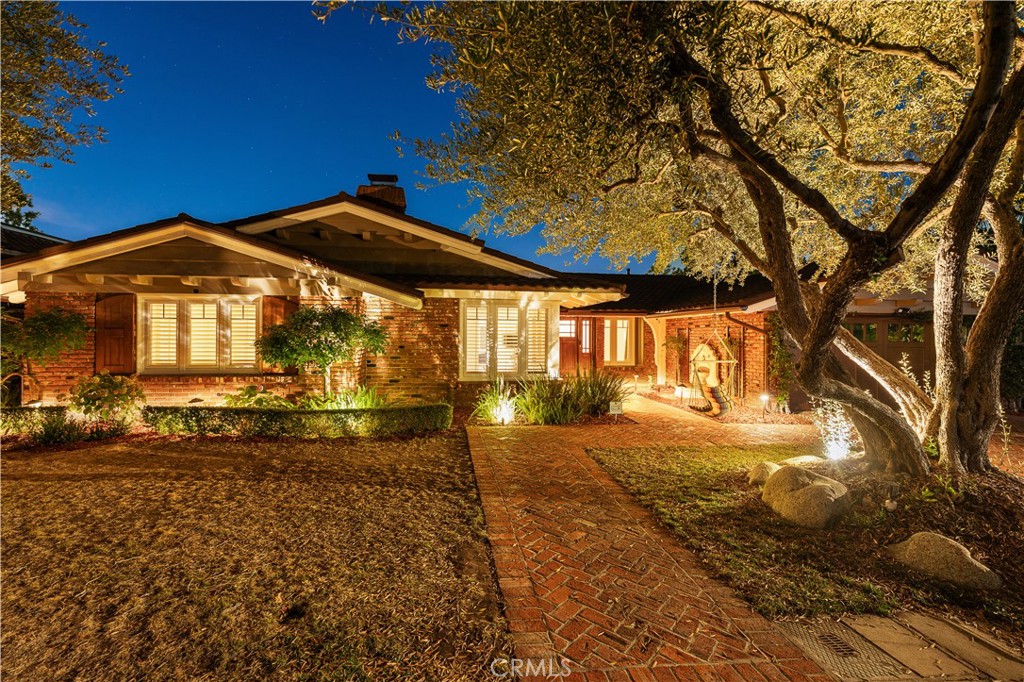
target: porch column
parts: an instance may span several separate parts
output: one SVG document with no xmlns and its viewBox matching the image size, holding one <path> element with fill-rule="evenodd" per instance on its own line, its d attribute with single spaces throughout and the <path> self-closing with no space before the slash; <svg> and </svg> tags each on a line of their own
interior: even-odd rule
<svg viewBox="0 0 1024 682">
<path fill-rule="evenodd" d="M 643 317 L 644 321 L 650 328 L 653 334 L 654 342 L 654 355 L 657 372 L 657 384 L 664 385 L 667 383 L 667 350 L 665 345 L 666 337 L 666 320 L 663 318 L 657 318 Z"/>
</svg>

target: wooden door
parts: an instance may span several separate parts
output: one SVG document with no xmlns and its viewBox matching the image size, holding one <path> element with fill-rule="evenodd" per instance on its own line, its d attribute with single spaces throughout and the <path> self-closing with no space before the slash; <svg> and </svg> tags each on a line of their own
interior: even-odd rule
<svg viewBox="0 0 1024 682">
<path fill-rule="evenodd" d="M 579 368 L 578 320 L 574 318 L 562 318 L 559 322 L 559 333 L 560 373 L 562 376 L 576 374 Z"/>
<path fill-rule="evenodd" d="M 135 296 L 131 294 L 114 294 L 98 298 L 96 305 L 95 357 L 95 368 L 97 372 L 108 371 L 113 374 L 128 374 L 135 371 Z"/>
</svg>

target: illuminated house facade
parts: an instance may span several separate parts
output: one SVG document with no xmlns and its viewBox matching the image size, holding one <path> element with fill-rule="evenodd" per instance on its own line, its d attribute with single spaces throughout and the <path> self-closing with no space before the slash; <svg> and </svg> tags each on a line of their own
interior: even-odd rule
<svg viewBox="0 0 1024 682">
<path fill-rule="evenodd" d="M 583 275 L 558 272 L 487 247 L 483 241 L 406 215 L 405 195 L 394 176 L 375 175 L 355 192 L 218 224 L 182 215 L 75 242 L 45 244 L 33 253 L 4 253 L 0 297 L 9 304 L 24 304 L 25 316 L 56 306 L 81 312 L 93 329 L 84 346 L 33 372 L 39 383 L 22 398 L 54 402 L 82 376 L 102 371 L 139 376 L 150 404 L 220 403 L 224 396 L 254 383 L 284 395 L 321 388 L 320 376 L 263 364 L 255 353 L 254 340 L 301 305 L 339 305 L 381 324 L 389 334 L 388 350 L 334 369 L 335 388 L 369 385 L 398 401 L 467 401 L 492 378 L 555 377 L 600 370 L 618 373 L 632 381 L 670 386 L 689 385 L 702 366 L 717 380 L 716 362 L 729 357 L 733 396 L 752 404 L 770 390 L 768 316 L 776 305 L 769 281 L 754 275 L 739 288 L 717 287 L 680 275 Z M 848 317 L 849 329 L 893 363 L 906 354 L 919 373 L 935 366 L 929 323 L 914 315 L 931 309 L 926 294 L 902 298 L 857 300 Z"/>
<path fill-rule="evenodd" d="M 381 324 L 390 335 L 387 351 L 338 368 L 333 374 L 337 387 L 366 384 L 404 401 L 458 400 L 494 377 L 558 376 L 559 310 L 621 298 L 622 285 L 557 272 L 486 247 L 484 241 L 405 215 L 405 195 L 393 176 L 372 176 L 355 192 L 216 225 L 183 215 L 2 260 L 2 296 L 12 304 L 24 303 L 26 316 L 56 306 L 81 312 L 94 329 L 85 346 L 34 372 L 41 385 L 41 394 L 24 396 L 53 403 L 82 376 L 102 371 L 138 375 L 150 403 L 220 402 L 223 396 L 255 383 L 282 394 L 318 389 L 320 378 L 299 371 L 266 366 L 256 355 L 253 343 L 265 328 L 283 321 L 298 305 L 340 305 Z"/>
</svg>

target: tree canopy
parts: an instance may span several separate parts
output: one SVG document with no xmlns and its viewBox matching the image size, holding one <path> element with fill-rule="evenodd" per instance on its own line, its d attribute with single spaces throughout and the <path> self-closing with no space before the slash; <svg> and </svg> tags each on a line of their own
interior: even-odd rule
<svg viewBox="0 0 1024 682">
<path fill-rule="evenodd" d="M 352 360 L 358 351 L 363 350 L 372 353 L 382 352 L 387 347 L 387 332 L 375 323 L 367 322 L 360 317 L 342 308 L 331 306 L 302 306 L 290 315 L 284 323 L 270 327 L 256 343 L 257 352 L 265 362 L 284 367 L 298 367 L 315 366 L 324 376 L 324 395 L 330 393 L 330 367 L 337 363 Z"/>
<path fill-rule="evenodd" d="M 104 52 L 104 44 L 93 45 L 87 42 L 82 30 L 88 27 L 73 16 L 60 10 L 56 2 L 4 1 L 0 7 L 0 56 L 4 65 L 0 87 L 3 92 L 0 124 L 3 128 L 0 203 L 5 213 L 31 205 L 31 197 L 24 192 L 20 182 L 30 176 L 24 165 L 47 167 L 54 160 L 72 162 L 73 147 L 103 141 L 104 129 L 84 122 L 82 118 L 95 116 L 94 102 L 109 100 L 119 90 L 118 85 L 129 72 L 115 57 Z"/>
<path fill-rule="evenodd" d="M 839 328 L 847 306 L 860 288 L 922 287 L 938 268 L 947 311 L 966 293 L 979 299 L 989 290 L 1001 292 L 985 319 L 1015 318 L 1013 296 L 1020 230 L 993 218 L 1019 194 L 1024 138 L 1019 125 L 1023 87 L 1019 30 L 1013 4 L 845 2 L 629 3 L 495 3 L 382 5 L 377 11 L 408 39 L 435 42 L 433 86 L 457 92 L 459 116 L 446 136 L 411 143 L 428 160 L 427 175 L 441 181 L 466 181 L 479 207 L 474 226 L 521 233 L 540 226 L 551 249 L 603 254 L 619 262 L 655 253 L 657 269 L 675 264 L 697 274 L 738 279 L 754 268 L 771 278 L 785 329 L 803 350 L 797 379 L 814 396 L 842 401 L 858 420 L 860 433 L 890 466 L 920 472 L 929 468 L 919 441 L 933 433 L 937 406 L 914 384 Z M 833 343 L 887 386 L 900 405 L 899 414 L 865 394 L 828 352 Z M 978 325 L 976 357 L 1001 358 L 1005 324 Z M 999 255 L 996 275 L 969 255 L 994 251 Z M 806 263 L 816 264 L 823 286 L 810 286 L 799 274 Z M 977 363 L 977 386 L 999 378 Z M 986 462 L 972 445 L 978 468 Z M 971 372 L 966 361 L 955 372 Z"/>
</svg>

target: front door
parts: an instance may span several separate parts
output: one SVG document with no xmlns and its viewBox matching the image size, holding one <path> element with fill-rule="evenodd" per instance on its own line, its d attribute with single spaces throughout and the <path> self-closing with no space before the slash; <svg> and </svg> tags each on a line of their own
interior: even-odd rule
<svg viewBox="0 0 1024 682">
<path fill-rule="evenodd" d="M 565 375 L 576 374 L 579 367 L 579 349 L 577 329 L 577 320 L 573 318 L 564 318 L 559 321 L 560 365 L 560 374 Z"/>
</svg>

